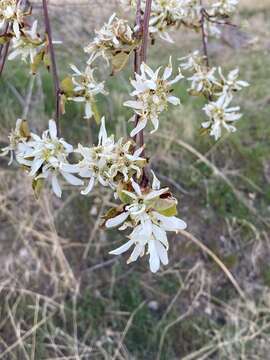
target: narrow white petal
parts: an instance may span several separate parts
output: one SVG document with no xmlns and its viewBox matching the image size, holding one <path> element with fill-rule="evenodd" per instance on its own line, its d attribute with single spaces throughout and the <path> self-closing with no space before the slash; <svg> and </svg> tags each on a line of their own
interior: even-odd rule
<svg viewBox="0 0 270 360">
<path fill-rule="evenodd" d="M 56 175 L 54 173 L 52 176 L 52 187 L 53 191 L 57 197 L 61 198 L 62 192 L 61 188 Z"/>
<path fill-rule="evenodd" d="M 36 173 L 40 168 L 43 163 L 43 159 L 36 159 L 38 160 L 34 160 L 32 166 L 31 170 L 29 174 L 30 176 L 34 176 Z"/>
<path fill-rule="evenodd" d="M 157 241 L 155 243 L 158 254 L 161 261 L 163 265 L 167 265 L 168 263 L 168 255 L 167 251 L 163 245 L 162 246 L 161 242 Z"/>
<path fill-rule="evenodd" d="M 162 215 L 158 213 L 155 213 L 156 216 L 158 220 L 160 220 L 162 227 L 167 231 L 174 231 L 183 230 L 187 227 L 186 223 L 182 220 L 174 216 L 169 217 Z"/>
<path fill-rule="evenodd" d="M 160 259 L 158 254 L 157 251 L 155 244 L 155 240 L 150 240 L 148 244 L 149 251 L 150 255 L 149 261 L 150 267 L 151 272 L 155 273 L 159 270 L 160 266 Z"/>
<path fill-rule="evenodd" d="M 82 180 L 67 172 L 62 171 L 61 173 L 63 177 L 64 177 L 66 181 L 72 185 L 77 186 L 82 186 L 84 184 Z"/>
<path fill-rule="evenodd" d="M 56 139 L 57 137 L 57 129 L 56 124 L 54 120 L 49 120 L 49 132 L 52 139 Z"/>
<path fill-rule="evenodd" d="M 115 217 L 110 219 L 106 221 L 106 227 L 109 228 L 116 227 L 123 223 L 128 217 L 129 216 L 129 212 L 123 212 Z"/>
<path fill-rule="evenodd" d="M 133 250 L 127 262 L 129 263 L 132 262 L 136 261 L 142 252 L 144 248 L 145 247 L 140 244 L 136 244 L 136 245 Z"/>
<path fill-rule="evenodd" d="M 95 178 L 93 177 L 91 177 L 88 185 L 86 188 L 87 189 L 82 190 L 81 193 L 82 195 L 86 195 L 90 192 L 91 192 L 94 186 L 95 182 Z"/>
<path fill-rule="evenodd" d="M 124 244 L 116 249 L 109 252 L 109 254 L 115 255 L 119 255 L 125 252 L 134 244 L 133 240 L 130 240 Z"/>
<path fill-rule="evenodd" d="M 133 137 L 136 135 L 142 130 L 146 127 L 147 122 L 147 118 L 142 118 L 144 119 L 140 119 L 136 127 L 131 131 L 130 136 Z"/>
</svg>

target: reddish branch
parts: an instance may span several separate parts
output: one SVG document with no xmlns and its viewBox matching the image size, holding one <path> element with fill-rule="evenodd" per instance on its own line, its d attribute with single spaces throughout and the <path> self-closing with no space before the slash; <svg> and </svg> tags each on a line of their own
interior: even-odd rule
<svg viewBox="0 0 270 360">
<path fill-rule="evenodd" d="M 146 61 L 148 40 L 149 28 L 149 23 L 151 11 L 152 0 L 146 0 L 146 3 L 143 20 L 142 17 L 141 0 L 137 0 L 136 19 L 137 37 L 142 39 L 141 46 L 137 49 L 135 51 L 134 68 L 134 72 L 140 74 L 140 67 L 142 63 Z M 144 146 L 144 133 L 142 129 L 134 138 L 139 148 L 140 147 Z M 148 178 L 144 168 L 141 184 L 143 186 L 147 186 L 148 182 Z M 136 114 L 135 119 L 135 125 L 136 127 L 140 119 L 140 115 Z M 145 152 L 143 150 L 142 156 L 145 156 Z"/>
<path fill-rule="evenodd" d="M 205 29 L 205 21 L 206 17 L 205 14 L 205 10 L 202 6 L 201 11 L 201 30 L 202 38 L 203 48 L 206 64 L 209 69 L 209 59 L 207 43 L 207 37 Z M 202 1 L 200 1 L 201 7 L 202 5 Z"/>
<path fill-rule="evenodd" d="M 55 119 L 59 135 L 60 133 L 60 123 L 59 125 L 60 115 L 60 86 L 55 56 L 54 48 L 52 39 L 52 35 L 50 22 L 47 3 L 47 0 L 43 0 L 43 4 L 44 18 L 46 31 L 48 39 L 48 43 L 51 61 L 52 74 L 53 76 L 55 92 L 56 100 L 56 112 Z"/>
</svg>

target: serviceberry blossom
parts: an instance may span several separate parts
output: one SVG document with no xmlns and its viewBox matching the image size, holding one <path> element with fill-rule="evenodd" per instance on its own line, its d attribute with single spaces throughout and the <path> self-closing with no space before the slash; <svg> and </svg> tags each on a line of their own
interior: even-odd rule
<svg viewBox="0 0 270 360">
<path fill-rule="evenodd" d="M 143 147 L 133 151 L 134 145 L 132 141 L 128 141 L 125 143 L 121 138 L 116 144 L 113 135 L 109 136 L 108 137 L 105 125 L 105 119 L 102 117 L 98 145 L 91 147 L 85 147 L 79 144 L 75 152 L 79 154 L 82 158 L 78 164 L 62 164 L 62 169 L 73 173 L 77 173 L 81 178 L 89 179 L 87 187 L 81 191 L 81 195 L 86 195 L 91 192 L 95 184 L 99 183 L 103 186 L 110 186 L 114 191 L 121 181 L 129 181 L 132 176 L 139 178 L 142 173 L 142 168 L 145 164 L 146 160 L 141 157 L 140 156 L 143 150 Z"/>
<path fill-rule="evenodd" d="M 31 8 L 29 5 L 28 7 L 24 5 L 22 1 L 12 0 L 1 0 L 0 5 L 0 30 L 8 23 L 10 24 L 13 31 L 17 39 L 20 38 L 20 29 L 23 25 L 23 18 L 31 13 Z"/>
<path fill-rule="evenodd" d="M 159 115 L 168 108 L 168 103 L 175 105 L 179 105 L 181 100 L 177 97 L 172 95 L 172 85 L 184 78 L 180 72 L 176 77 L 171 80 L 169 80 L 172 74 L 172 68 L 171 57 L 169 63 L 165 69 L 162 76 L 160 74 L 161 66 L 155 72 L 147 65 L 144 63 L 140 66 L 141 74 L 135 74 L 135 80 L 131 80 L 131 84 L 135 89 L 130 95 L 136 97 L 136 100 L 124 102 L 124 106 L 131 107 L 135 113 L 139 115 L 139 120 L 137 126 L 131 131 L 130 136 L 134 136 L 145 128 L 149 119 L 155 128 L 150 132 L 153 133 L 159 128 Z"/>
<path fill-rule="evenodd" d="M 26 63 L 29 59 L 31 64 L 33 64 L 37 55 L 46 47 L 46 39 L 41 37 L 37 31 L 38 22 L 35 20 L 30 30 L 26 30 L 25 28 L 21 30 L 21 36 L 18 38 L 13 38 L 12 43 L 12 50 L 9 55 L 7 59 L 11 60 L 15 59 L 17 56 L 21 56 L 21 59 Z"/>
<path fill-rule="evenodd" d="M 232 14 L 235 11 L 238 0 L 220 0 L 214 4 L 208 3 L 202 5 L 200 0 L 153 0 L 152 2 L 149 26 L 149 32 L 151 37 L 153 37 L 157 34 L 160 38 L 168 42 L 172 43 L 174 42 L 170 34 L 171 31 L 177 29 L 181 26 L 198 31 L 201 29 L 202 8 L 208 16 L 204 20 L 205 32 L 207 36 L 220 37 L 221 32 L 218 26 L 219 20 Z M 132 0 L 122 0 L 121 2 L 126 10 L 129 6 L 135 9 L 137 5 L 137 2 Z M 145 10 L 146 1 L 142 0 L 141 3 L 143 12 Z"/>
<path fill-rule="evenodd" d="M 237 68 L 229 72 L 227 78 L 223 75 L 221 67 L 220 66 L 218 70 L 220 78 L 219 81 L 219 85 L 221 89 L 218 93 L 216 94 L 220 96 L 224 94 L 229 98 L 232 98 L 235 93 L 236 92 L 241 90 L 249 86 L 249 83 L 245 81 L 241 80 L 238 79 L 239 75 L 239 69 Z"/>
<path fill-rule="evenodd" d="M 56 196 L 61 197 L 62 192 L 58 177 L 60 175 L 69 183 L 76 186 L 80 186 L 83 185 L 83 181 L 79 179 L 66 170 L 62 169 L 61 164 L 68 162 L 67 158 L 73 151 L 73 147 L 63 139 L 57 137 L 57 128 L 54 120 L 49 120 L 49 129 L 44 131 L 41 137 L 31 132 L 31 139 L 26 144 L 27 147 L 23 155 L 18 154 L 17 159 L 19 163 L 29 168 L 29 174 L 35 181 L 40 180 L 44 180 L 46 179 L 51 182 L 52 189 Z"/>
<path fill-rule="evenodd" d="M 230 103 L 232 99 L 223 94 L 218 100 L 214 102 L 210 102 L 209 104 L 205 105 L 203 109 L 205 113 L 210 119 L 210 120 L 202 123 L 202 127 L 209 130 L 211 135 L 217 140 L 221 137 L 222 133 L 222 128 L 226 129 L 229 132 L 235 132 L 236 130 L 235 126 L 231 124 L 238 120 L 243 116 L 237 111 L 241 110 L 239 106 L 235 107 L 229 107 Z"/>
<path fill-rule="evenodd" d="M 118 227 L 120 226 L 119 230 L 123 230 L 129 227 L 134 229 L 128 237 L 130 239 L 125 244 L 110 252 L 110 254 L 119 255 L 125 252 L 134 246 L 133 250 L 127 262 L 128 263 L 136 261 L 139 257 L 142 257 L 145 253 L 149 254 L 149 258 L 150 270 L 155 273 L 160 269 L 160 262 L 164 265 L 168 265 L 168 250 L 169 246 L 167 236 L 167 231 L 177 232 L 186 228 L 186 223 L 182 220 L 174 216 L 177 202 L 171 195 L 168 188 L 160 189 L 160 183 L 154 175 L 153 183 L 151 188 L 141 189 L 140 185 L 131 179 L 131 191 L 123 190 L 122 192 L 128 201 L 121 209 L 120 212 L 116 211 L 116 215 L 106 220 L 105 225 L 107 228 Z"/>
<path fill-rule="evenodd" d="M 26 143 L 29 139 L 30 133 L 29 133 L 26 121 L 22 120 L 23 119 L 18 119 L 14 130 L 12 130 L 9 136 L 9 145 L 5 147 L 1 150 L 0 156 L 5 156 L 9 154 L 10 154 L 10 160 L 8 164 L 9 165 L 13 162 L 14 158 L 14 153 L 15 155 L 19 153 L 21 154 Z"/>
<path fill-rule="evenodd" d="M 109 64 L 109 60 L 119 52 L 128 50 L 132 46 L 134 45 L 135 40 L 133 31 L 126 20 L 120 19 L 116 17 L 116 14 L 113 14 L 110 18 L 108 22 L 104 24 L 102 28 L 98 31 L 95 31 L 96 35 L 92 42 L 84 48 L 86 53 L 90 54 L 89 62 L 91 63 L 96 57 L 102 56 Z"/>
<path fill-rule="evenodd" d="M 199 93 L 203 93 L 211 95 L 213 92 L 213 86 L 218 83 L 215 75 L 216 71 L 215 67 L 209 69 L 205 66 L 197 66 L 195 71 L 191 77 L 187 78 L 187 80 L 191 82 L 191 87 L 187 90 L 191 93 L 195 92 Z"/>
<path fill-rule="evenodd" d="M 85 118 L 90 119 L 94 114 L 93 105 L 95 101 L 95 95 L 100 94 L 106 95 L 107 93 L 104 87 L 104 82 L 97 82 L 94 77 L 94 73 L 95 69 L 90 66 L 92 65 L 87 65 L 84 72 L 82 72 L 74 65 L 70 65 L 71 69 L 75 72 L 72 76 L 72 80 L 74 88 L 73 89 L 73 95 L 67 99 L 77 102 L 81 102 L 85 103 Z"/>
<path fill-rule="evenodd" d="M 216 16 L 221 16 L 228 17 L 232 15 L 236 10 L 237 7 L 239 3 L 239 0 L 220 0 L 211 5 L 211 14 L 213 14 Z"/>
<path fill-rule="evenodd" d="M 184 70 L 188 70 L 188 71 L 192 72 L 196 71 L 196 69 L 205 64 L 205 57 L 200 54 L 199 50 L 195 50 L 195 51 L 187 56 L 178 59 L 180 62 L 180 68 Z"/>
</svg>

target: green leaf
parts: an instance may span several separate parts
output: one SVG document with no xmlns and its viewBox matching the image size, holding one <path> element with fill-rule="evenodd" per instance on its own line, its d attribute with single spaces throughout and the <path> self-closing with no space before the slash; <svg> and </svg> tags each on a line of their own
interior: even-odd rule
<svg viewBox="0 0 270 360">
<path fill-rule="evenodd" d="M 67 76 L 69 77 L 64 78 L 61 82 L 61 86 L 60 86 L 63 93 L 65 93 L 68 97 L 73 95 L 74 85 L 71 77 Z"/>
<path fill-rule="evenodd" d="M 42 190 L 44 186 L 44 179 L 39 179 L 35 180 L 35 178 L 32 182 L 32 187 L 34 191 L 35 198 L 38 199 Z"/>
<path fill-rule="evenodd" d="M 48 70 L 51 68 L 51 59 L 49 55 L 50 54 L 45 53 L 43 58 L 43 62 L 45 66 Z"/>
<path fill-rule="evenodd" d="M 1 35 L 0 38 L 0 45 L 4 45 L 5 44 L 11 40 L 11 36 L 9 35 Z"/>
<path fill-rule="evenodd" d="M 31 70 L 33 75 L 35 75 L 37 72 L 38 68 L 40 64 L 43 60 L 44 56 L 44 51 L 40 51 L 34 58 L 34 60 L 32 64 L 31 65 Z"/>
<path fill-rule="evenodd" d="M 158 201 L 157 199 L 153 205 L 154 209 L 161 214 L 165 216 L 175 216 L 177 213 L 177 202 L 175 198 L 171 197 L 163 199 L 164 198 L 159 198 Z"/>
<path fill-rule="evenodd" d="M 126 65 L 128 61 L 130 55 L 130 51 L 126 52 L 120 52 L 114 55 L 112 59 L 112 75 L 114 75 L 122 70 Z"/>
<path fill-rule="evenodd" d="M 30 132 L 28 124 L 29 123 L 25 120 L 23 120 L 20 127 L 20 133 L 22 137 L 26 138 L 30 138 L 31 135 Z"/>
<path fill-rule="evenodd" d="M 168 217 L 177 215 L 177 208 L 175 203 L 174 205 L 173 205 L 170 207 L 166 209 L 162 210 L 157 211 L 160 213 L 160 214 Z"/>
<path fill-rule="evenodd" d="M 130 189 L 128 184 L 119 182 L 117 188 L 117 194 L 119 198 L 123 204 L 131 204 L 133 200 L 132 199 L 125 191 L 130 191 L 132 189 Z"/>
<path fill-rule="evenodd" d="M 94 118 L 98 126 L 100 124 L 101 120 L 101 118 L 97 107 L 95 101 L 93 101 L 91 105 L 92 105 L 92 110 L 94 114 Z"/>
</svg>

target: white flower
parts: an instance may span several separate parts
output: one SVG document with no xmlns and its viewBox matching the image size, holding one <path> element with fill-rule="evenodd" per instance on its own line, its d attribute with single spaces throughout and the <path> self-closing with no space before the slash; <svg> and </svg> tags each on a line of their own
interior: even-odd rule
<svg viewBox="0 0 270 360">
<path fill-rule="evenodd" d="M 168 193 L 168 188 L 160 189 L 160 183 L 154 175 L 152 188 L 145 192 L 142 191 L 140 187 L 132 178 L 131 182 L 134 192 L 127 191 L 123 191 L 131 200 L 130 204 L 125 206 L 123 212 L 105 222 L 106 228 L 117 227 L 123 224 L 118 230 L 122 230 L 128 227 L 133 227 L 133 231 L 129 236 L 129 241 L 118 248 L 110 252 L 110 254 L 119 255 L 127 251 L 130 247 L 135 246 L 128 260 L 129 263 L 137 260 L 139 256 L 143 256 L 146 252 L 146 246 L 149 257 L 150 270 L 155 273 L 160 267 L 160 262 L 164 265 L 168 265 L 168 257 L 167 253 L 169 246 L 166 231 L 178 231 L 186 228 L 186 223 L 182 220 L 174 216 L 165 216 L 158 212 L 155 208 L 156 201 L 163 195 Z"/>
<path fill-rule="evenodd" d="M 23 133 L 22 128 L 23 124 L 23 120 L 22 119 L 18 119 L 16 123 L 16 126 L 14 130 L 12 130 L 9 136 L 9 145 L 1 150 L 2 152 L 0 156 L 5 156 L 9 154 L 10 152 L 10 160 L 8 164 L 9 165 L 13 162 L 14 156 L 14 152 L 15 154 L 19 152 L 20 154 L 25 151 L 24 150 L 28 139 L 26 134 Z"/>
<path fill-rule="evenodd" d="M 62 169 L 66 170 L 73 173 L 77 173 L 80 177 L 89 179 L 88 185 L 85 189 L 81 191 L 81 194 L 86 195 L 91 191 L 96 183 L 99 183 L 103 186 L 109 186 L 115 190 L 119 182 L 122 181 L 128 182 L 130 178 L 135 174 L 138 179 L 142 174 L 141 170 L 144 165 L 146 160 L 140 156 L 144 148 L 139 148 L 133 152 L 133 148 L 134 146 L 132 141 L 124 142 L 121 138 L 116 144 L 113 135 L 108 137 L 105 125 L 105 119 L 102 117 L 99 135 L 99 141 L 97 146 L 89 147 L 85 147 L 79 144 L 75 152 L 81 155 L 82 159 L 78 164 L 71 165 L 69 164 L 62 165 Z"/>
<path fill-rule="evenodd" d="M 123 50 L 127 46 L 131 46 L 134 42 L 134 35 L 133 31 L 128 24 L 127 20 L 118 19 L 114 13 L 110 18 L 108 22 L 104 24 L 102 28 L 98 31 L 95 30 L 96 36 L 92 42 L 85 48 L 85 52 L 90 54 L 91 56 L 89 61 L 92 62 L 96 57 L 101 56 L 107 61 L 114 55 L 115 51 Z"/>
<path fill-rule="evenodd" d="M 135 150 L 134 142 L 130 140 L 126 142 L 121 138 L 115 145 L 111 163 L 112 164 L 109 168 L 107 173 L 112 181 L 120 174 L 123 178 L 123 182 L 128 182 L 132 175 L 134 174 L 138 180 L 142 174 L 142 168 L 147 161 L 140 155 L 143 153 L 144 147 L 141 147 Z"/>
<path fill-rule="evenodd" d="M 221 67 L 218 68 L 220 69 L 218 69 L 221 81 L 221 84 L 219 85 L 222 89 L 221 91 L 216 94 L 220 96 L 223 94 L 230 98 L 233 96 L 236 91 L 240 91 L 241 89 L 249 86 L 248 82 L 242 80 L 238 80 L 239 74 L 239 69 L 237 68 L 229 72 L 229 73 L 226 79 L 224 76 Z"/>
<path fill-rule="evenodd" d="M 19 38 L 13 38 L 12 43 L 13 47 L 11 52 L 8 57 L 9 60 L 14 60 L 17 56 L 21 56 L 22 60 L 26 62 L 30 59 L 30 63 L 33 64 L 36 56 L 46 45 L 46 40 L 42 39 L 38 33 L 37 28 L 38 23 L 36 19 L 33 24 L 30 30 L 24 30 Z"/>
<path fill-rule="evenodd" d="M 152 122 L 154 128 L 151 133 L 157 131 L 159 124 L 159 114 L 167 109 L 168 103 L 175 105 L 180 105 L 180 99 L 172 95 L 171 96 L 172 85 L 184 77 L 179 73 L 173 80 L 169 80 L 172 74 L 172 70 L 171 57 L 169 63 L 165 69 L 162 76 L 159 75 L 161 67 L 154 72 L 147 64 L 143 63 L 140 68 L 142 74 L 135 74 L 135 80 L 131 80 L 131 83 L 135 89 L 130 95 L 136 97 L 136 101 L 126 101 L 123 105 L 133 108 L 135 112 L 140 117 L 137 126 L 132 131 L 130 135 L 134 136 L 147 126 L 148 119 Z"/>
<path fill-rule="evenodd" d="M 214 102 L 210 102 L 209 104 L 205 105 L 203 109 L 210 120 L 202 123 L 202 127 L 210 130 L 210 135 L 214 137 L 216 141 L 221 137 L 222 127 L 226 129 L 229 132 L 235 132 L 236 128 L 231 124 L 233 123 L 241 118 L 243 114 L 237 113 L 240 109 L 240 107 L 228 107 L 232 99 L 226 96 L 227 95 L 222 95 L 218 100 Z"/>
<path fill-rule="evenodd" d="M 233 14 L 235 12 L 239 2 L 239 0 L 220 0 L 215 3 L 211 5 L 211 14 L 214 14 L 218 16 L 229 16 Z"/>
<path fill-rule="evenodd" d="M 205 60 L 198 50 L 197 50 L 185 57 L 179 58 L 179 61 L 181 61 L 180 66 L 183 70 L 188 70 L 193 72 L 197 70 L 196 69 L 205 63 Z"/>
<path fill-rule="evenodd" d="M 96 182 L 98 182 L 104 186 L 110 186 L 109 177 L 106 173 L 107 163 L 110 158 L 115 146 L 114 141 L 113 135 L 108 138 L 105 126 L 105 120 L 103 117 L 101 121 L 101 126 L 99 134 L 99 141 L 97 146 L 93 147 L 83 147 L 80 143 L 75 151 L 75 152 L 81 155 L 82 159 L 78 164 L 72 165 L 68 165 L 67 169 L 74 173 L 78 173 L 80 177 L 89 179 L 88 187 L 80 192 L 84 195 L 89 193 L 93 188 Z M 63 168 L 66 169 L 65 165 Z"/>
<path fill-rule="evenodd" d="M 212 68 L 208 69 L 207 67 L 203 66 L 197 66 L 196 71 L 193 75 L 193 76 L 189 77 L 187 80 L 191 81 L 191 88 L 188 90 L 194 90 L 197 92 L 201 93 L 206 92 L 211 94 L 212 90 L 214 84 L 217 84 L 217 80 L 215 76 L 216 68 Z"/>
<path fill-rule="evenodd" d="M 55 122 L 51 119 L 49 122 L 49 129 L 43 132 L 42 137 L 32 133 L 31 138 L 27 143 L 27 148 L 24 153 L 24 154 L 16 158 L 20 163 L 30 168 L 29 172 L 29 176 L 33 177 L 34 180 L 43 179 L 48 179 L 51 183 L 53 191 L 58 197 L 61 197 L 62 191 L 58 179 L 58 175 L 62 175 L 65 180 L 69 183 L 76 186 L 83 185 L 83 181 L 73 175 L 61 166 L 63 163 L 67 163 L 67 156 L 73 152 L 73 147 L 62 139 L 57 137 L 57 131 Z"/>
<path fill-rule="evenodd" d="M 30 14 L 30 9 L 32 8 L 28 7 L 27 9 L 23 9 L 24 5 L 23 6 L 22 1 L 12 0 L 1 0 L 0 5 L 0 29 L 1 29 L 8 23 L 12 25 L 12 29 L 17 39 L 20 37 L 20 26 L 22 26 L 23 22 L 23 17 Z"/>
<path fill-rule="evenodd" d="M 106 95 L 107 93 L 104 88 L 104 82 L 99 83 L 95 80 L 94 75 L 94 70 L 89 64 L 86 68 L 84 72 L 82 72 L 74 65 L 70 65 L 71 69 L 75 72 L 72 76 L 72 81 L 74 85 L 74 95 L 67 99 L 77 102 L 85 102 L 85 118 L 90 119 L 94 114 L 93 108 L 93 104 L 95 101 L 95 96 L 98 94 L 102 94 Z"/>
</svg>

